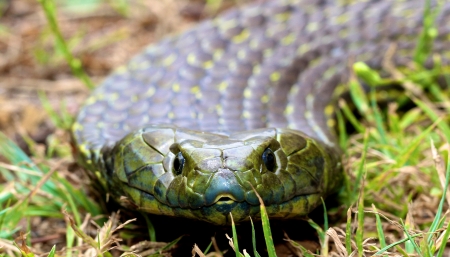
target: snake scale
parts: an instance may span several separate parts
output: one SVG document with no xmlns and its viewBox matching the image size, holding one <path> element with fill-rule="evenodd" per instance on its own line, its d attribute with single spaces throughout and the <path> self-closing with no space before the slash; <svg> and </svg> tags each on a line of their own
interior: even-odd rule
<svg viewBox="0 0 450 257">
<path fill-rule="evenodd" d="M 117 68 L 89 97 L 80 111 L 72 130 L 78 158 L 83 165 L 98 176 L 108 189 L 109 194 L 123 205 L 143 212 L 201 220 L 216 224 L 229 224 L 231 212 L 236 223 L 259 215 L 260 207 L 253 186 L 265 203 L 269 217 L 282 219 L 303 217 L 321 203 L 321 199 L 340 188 L 342 177 L 341 151 L 336 143 L 333 97 L 334 89 L 349 78 L 349 61 L 363 61 L 373 68 L 381 70 L 384 53 L 393 42 L 398 47 L 392 59 L 396 65 L 405 65 L 411 62 L 412 54 L 421 31 L 425 1 L 419 0 L 398 1 L 378 0 L 354 1 L 324 0 L 257 1 L 225 13 L 212 20 L 208 20 L 181 34 L 170 37 L 149 46 L 124 66 Z M 450 59 L 450 4 L 442 2 L 436 21 L 438 31 L 432 52 L 443 55 L 445 60 Z"/>
</svg>

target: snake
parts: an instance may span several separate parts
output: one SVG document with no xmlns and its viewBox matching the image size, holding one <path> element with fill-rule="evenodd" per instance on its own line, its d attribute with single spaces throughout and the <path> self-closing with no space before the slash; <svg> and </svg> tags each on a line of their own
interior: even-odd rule
<svg viewBox="0 0 450 257">
<path fill-rule="evenodd" d="M 338 145 L 335 114 L 337 109 L 335 89 L 346 83 L 351 75 L 351 62 L 360 61 L 383 73 L 383 59 L 390 46 L 395 45 L 397 50 L 390 58 L 395 65 L 406 66 L 413 61 L 412 57 L 423 28 L 423 18 L 427 8 L 424 0 L 397 1 L 381 0 L 352 1 L 330 0 L 270 0 L 253 2 L 225 12 L 212 19 L 203 21 L 184 32 L 169 36 L 156 43 L 151 44 L 124 65 L 117 68 L 86 99 L 71 129 L 78 162 L 101 181 L 109 195 L 123 206 L 139 212 L 197 220 L 219 225 L 241 222 L 261 216 L 260 196 L 270 219 L 293 219 L 305 217 L 328 196 L 342 188 L 343 174 L 342 155 L 345 151 Z M 435 15 L 435 39 L 430 52 L 441 55 L 444 62 L 450 60 L 450 3 L 431 2 L 429 6 L 438 6 L 440 11 Z"/>
</svg>

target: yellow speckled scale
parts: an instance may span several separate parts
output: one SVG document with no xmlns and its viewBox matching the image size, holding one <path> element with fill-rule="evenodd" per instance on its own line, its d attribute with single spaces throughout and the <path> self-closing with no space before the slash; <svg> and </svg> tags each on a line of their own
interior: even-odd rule
<svg viewBox="0 0 450 257">
<path fill-rule="evenodd" d="M 355 1 L 317 0 L 260 1 L 226 12 L 215 19 L 206 21 L 183 33 L 163 40 L 146 48 L 126 65 L 120 67 L 99 86 L 86 101 L 71 129 L 80 161 L 88 169 L 99 173 L 111 196 L 125 206 L 150 213 L 196 219 L 218 224 L 228 224 L 230 211 L 237 222 L 259 217 L 259 203 L 251 186 L 260 194 L 265 203 L 269 216 L 273 218 L 301 218 L 321 203 L 321 198 L 335 192 L 341 183 L 342 167 L 333 129 L 336 94 L 346 90 L 339 87 L 348 79 L 351 62 L 363 61 L 375 69 L 380 69 L 384 53 L 393 43 L 398 48 L 391 60 L 400 67 L 409 63 L 422 27 L 424 0 L 397 1 L 379 0 Z M 450 60 L 450 3 L 443 1 L 436 19 L 437 33 L 432 51 L 440 55 L 444 64 Z"/>
</svg>

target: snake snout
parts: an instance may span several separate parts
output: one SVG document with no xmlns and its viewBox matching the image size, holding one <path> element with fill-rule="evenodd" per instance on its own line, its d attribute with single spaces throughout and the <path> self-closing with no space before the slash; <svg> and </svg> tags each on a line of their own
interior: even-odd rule
<svg viewBox="0 0 450 257">
<path fill-rule="evenodd" d="M 245 199 L 244 192 L 241 185 L 239 184 L 235 175 L 232 170 L 226 169 L 219 169 L 214 175 L 205 192 L 205 201 L 207 205 L 211 205 L 219 201 L 222 202 L 226 202 L 231 201 L 240 202 Z"/>
</svg>

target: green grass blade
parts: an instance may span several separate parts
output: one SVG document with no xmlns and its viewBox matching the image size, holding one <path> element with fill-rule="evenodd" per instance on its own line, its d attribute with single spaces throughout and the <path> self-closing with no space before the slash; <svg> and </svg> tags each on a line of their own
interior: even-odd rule
<svg viewBox="0 0 450 257">
<path fill-rule="evenodd" d="M 70 182 L 65 179 L 60 177 L 61 176 L 56 176 L 56 181 L 64 187 L 60 187 L 60 191 L 59 195 L 65 199 L 69 200 L 69 196 L 64 195 L 66 194 L 70 194 L 69 195 L 73 196 L 72 202 L 77 203 L 71 207 L 74 208 L 78 209 L 82 207 L 94 216 L 102 214 L 102 211 L 99 205 L 85 194 L 83 191 L 81 191 L 73 186 Z"/>
<path fill-rule="evenodd" d="M 252 188 L 259 200 L 260 204 L 261 220 L 262 222 L 263 232 L 266 244 L 268 255 L 270 257 L 276 257 L 276 253 L 274 244 L 270 227 L 270 224 L 266 209 L 263 200 L 250 182 L 248 182 L 249 184 Z"/>
<path fill-rule="evenodd" d="M 388 130 L 392 132 L 395 135 L 399 137 L 399 140 L 398 138 L 397 143 L 401 143 L 403 138 L 403 131 L 401 128 L 400 124 L 400 120 L 399 116 L 397 112 L 397 106 L 395 103 L 388 106 L 388 115 L 389 119 L 387 121 L 388 126 Z"/>
<path fill-rule="evenodd" d="M 354 80 L 350 81 L 349 85 L 349 89 L 352 100 L 352 101 L 355 105 L 356 108 L 362 116 L 363 115 L 369 114 L 368 118 L 367 116 L 367 120 L 372 120 L 369 113 L 369 109 L 368 100 L 366 94 L 359 83 L 355 78 Z"/>
<path fill-rule="evenodd" d="M 294 241 L 289 239 L 289 242 L 296 248 L 300 250 L 302 255 L 306 257 L 315 257 L 315 255 L 313 254 L 307 249 L 298 243 Z"/>
<path fill-rule="evenodd" d="M 398 156 L 396 162 L 396 167 L 399 168 L 405 165 L 408 161 L 413 151 L 417 149 L 417 147 L 421 144 L 425 137 L 429 135 L 435 128 L 435 126 L 439 124 L 435 123 L 431 125 L 430 125 L 426 130 L 421 133 L 410 142 L 397 156 Z"/>
<path fill-rule="evenodd" d="M 384 126 L 383 118 L 379 109 L 377 105 L 376 93 L 374 89 L 372 89 L 370 93 L 371 107 L 372 113 L 373 111 L 373 116 L 376 128 L 379 135 L 380 142 L 385 145 L 388 145 L 387 139 L 387 134 L 385 129 Z M 383 148 L 382 150 L 384 154 L 390 158 L 393 158 L 393 154 L 388 150 L 390 149 Z"/>
<path fill-rule="evenodd" d="M 356 117 L 353 113 L 353 112 L 348 105 L 344 100 L 340 100 L 339 102 L 339 106 L 343 113 L 345 117 L 355 129 L 358 133 L 362 133 L 365 131 L 365 127 L 364 126 Z"/>
<path fill-rule="evenodd" d="M 352 234 L 351 227 L 352 215 L 352 211 L 351 213 L 352 206 L 350 206 L 347 211 L 347 215 L 346 230 L 345 234 L 346 234 L 345 240 L 346 250 L 348 254 L 352 253 L 352 249 L 351 238 Z"/>
<path fill-rule="evenodd" d="M 324 229 L 322 230 L 327 231 L 328 231 L 329 226 L 328 223 L 328 214 L 327 210 L 326 205 L 323 198 L 321 197 L 322 204 L 324 213 L 323 212 L 324 224 Z"/>
<path fill-rule="evenodd" d="M 377 209 L 374 204 L 372 204 L 372 208 L 375 214 L 376 220 L 376 225 L 378 237 L 378 239 L 380 243 L 380 247 L 382 248 L 386 247 L 385 236 L 383 230 L 381 221 L 380 216 Z"/>
<path fill-rule="evenodd" d="M 149 238 L 151 242 L 156 242 L 156 232 L 154 227 L 151 221 L 146 213 L 140 212 L 144 219 L 145 220 L 148 231 Z"/>
<path fill-rule="evenodd" d="M 329 228 L 328 221 L 328 214 L 326 206 L 324 201 L 322 197 L 321 199 L 324 213 L 323 214 L 324 222 L 323 227 L 324 227 L 322 231 L 323 231 L 322 235 L 321 236 L 322 238 L 320 244 L 321 242 L 321 254 L 327 256 L 328 254 L 328 244 L 327 239 L 328 235 L 326 234 L 326 230 L 327 232 Z"/>
<path fill-rule="evenodd" d="M 405 113 L 400 119 L 399 125 L 402 132 L 403 131 L 407 129 L 407 128 L 419 120 L 422 114 L 422 112 L 419 108 L 415 108 Z"/>
<path fill-rule="evenodd" d="M 231 223 L 232 229 L 232 236 L 234 249 L 236 257 L 240 257 L 243 256 L 240 252 L 238 242 L 236 229 L 234 221 L 232 215 L 231 211 L 230 214 L 229 212 L 230 216 L 232 224 Z"/>
<path fill-rule="evenodd" d="M 174 240 L 169 243 L 160 249 L 158 252 L 160 254 L 164 251 L 168 250 L 172 247 L 176 245 L 184 236 L 183 235 Z"/>
<path fill-rule="evenodd" d="M 263 231 L 264 236 L 269 257 L 276 257 L 276 253 L 271 232 L 269 220 L 265 207 L 265 206 L 262 200 L 258 195 L 260 202 L 261 216 Z"/>
<path fill-rule="evenodd" d="M 448 224 L 443 237 L 441 241 L 441 245 L 440 245 L 438 253 L 437 252 L 436 257 L 442 257 L 446 248 L 446 243 L 448 240 L 450 236 L 450 224 Z"/>
<path fill-rule="evenodd" d="M 71 227 L 69 224 L 67 224 L 66 229 L 66 246 L 68 249 L 72 249 L 74 246 L 76 242 L 77 237 L 76 236 L 75 232 Z M 68 256 L 72 256 L 72 251 L 68 251 Z M 75 254 L 76 256 L 76 251 Z"/>
<path fill-rule="evenodd" d="M 319 238 L 319 242 L 321 247 L 321 255 L 325 255 L 324 256 L 328 255 L 328 245 L 326 241 L 326 236 L 327 238 L 326 232 L 316 223 L 311 219 L 308 219 L 307 221 L 309 225 L 315 229 L 317 233 Z"/>
<path fill-rule="evenodd" d="M 378 72 L 372 69 L 366 64 L 363 62 L 357 62 L 353 64 L 353 70 L 357 76 L 363 80 L 364 82 L 373 87 L 378 85 L 383 84 L 382 79 Z M 368 103 L 367 99 L 366 98 L 366 103 Z"/>
<path fill-rule="evenodd" d="M 438 84 L 434 83 L 432 83 L 428 88 L 430 92 L 438 101 L 443 102 L 450 102 L 450 99 L 444 91 L 442 91 Z"/>
<path fill-rule="evenodd" d="M 429 231 L 431 232 L 429 235 L 427 240 L 428 244 L 431 244 L 433 233 L 434 232 L 439 228 L 439 221 L 441 217 L 443 210 L 444 205 L 445 203 L 446 193 L 448 189 L 448 185 L 450 182 L 450 159 L 447 159 L 447 165 L 446 169 L 445 180 L 442 196 L 440 200 L 436 215 L 430 227 Z M 435 159 L 436 157 L 437 159 L 437 153 L 433 143 L 432 144 L 432 151 Z"/>
<path fill-rule="evenodd" d="M 63 37 L 56 19 L 56 8 L 53 0 L 37 0 L 39 1 L 43 9 L 51 30 L 55 38 L 57 44 L 59 48 L 63 53 L 66 60 L 72 70 L 73 74 L 79 78 L 89 89 L 93 89 L 94 85 L 87 74 L 84 71 L 80 60 L 74 57 L 70 51 L 68 46 Z"/>
<path fill-rule="evenodd" d="M 36 172 L 37 175 L 42 175 L 42 172 L 33 162 L 22 150 L 20 147 L 19 147 L 11 140 L 4 134 L 0 130 L 0 154 L 4 157 L 13 165 L 19 166 L 24 169 L 28 169 L 32 171 Z M 27 179 L 26 175 L 22 177 L 20 176 L 24 174 L 20 172 L 17 175 L 23 179 Z"/>
<path fill-rule="evenodd" d="M 441 119 L 439 115 L 430 107 L 427 105 L 422 101 L 418 99 L 413 97 L 412 100 L 413 100 L 415 104 L 417 104 L 426 115 L 434 122 L 436 122 L 440 120 Z M 446 136 L 447 142 L 450 142 L 450 126 L 445 122 L 439 122 L 437 125 L 439 128 L 444 134 Z"/>
<path fill-rule="evenodd" d="M 358 252 L 358 256 L 364 256 L 363 247 L 363 243 L 364 223 L 364 185 L 361 186 L 359 201 L 358 202 L 358 215 L 357 213 L 358 226 L 356 230 L 356 234 L 355 239 L 357 247 Z"/>
<path fill-rule="evenodd" d="M 406 257 L 410 257 L 410 255 L 402 248 L 398 245 L 396 245 L 395 248 L 402 256 Z"/>
<path fill-rule="evenodd" d="M 252 240 L 253 252 L 255 257 L 260 257 L 259 253 L 257 252 L 256 243 L 256 236 L 254 226 L 253 220 L 252 220 L 250 216 L 250 220 L 252 229 Z"/>
<path fill-rule="evenodd" d="M 54 257 L 56 252 L 56 246 L 54 245 L 47 256 L 50 257 Z"/>
<path fill-rule="evenodd" d="M 381 249 L 377 252 L 374 255 L 374 256 L 381 255 L 389 249 L 393 247 L 401 244 L 407 242 L 405 241 L 411 240 L 408 238 L 404 238 L 396 242 L 392 243 L 385 247 Z M 411 235 L 411 238 L 419 237 L 420 236 L 424 236 L 421 234 L 414 234 L 416 235 Z"/>
<path fill-rule="evenodd" d="M 207 255 L 211 248 L 213 244 L 213 241 L 211 241 L 207 247 L 203 252 L 206 256 Z"/>
<path fill-rule="evenodd" d="M 418 256 L 422 256 L 423 255 L 421 250 L 412 237 L 408 230 L 407 225 L 402 221 L 404 220 L 400 220 L 400 224 L 402 225 L 403 232 L 407 239 L 408 239 L 405 243 L 405 249 L 408 254 L 412 254 L 416 253 L 420 255 Z"/>
<path fill-rule="evenodd" d="M 423 28 L 416 46 L 413 59 L 417 64 L 423 65 L 431 53 L 434 40 L 438 34 L 437 28 L 435 26 L 435 16 L 439 9 L 434 10 L 434 14 L 431 5 L 430 0 L 426 0 L 424 10 L 423 17 L 422 22 L 423 20 Z"/>
<path fill-rule="evenodd" d="M 357 200 L 357 192 L 361 187 L 361 185 L 360 185 L 363 178 L 364 172 L 364 167 L 367 153 L 369 141 L 369 134 L 370 133 L 366 132 L 364 137 L 364 141 L 363 144 L 364 148 L 362 154 L 359 166 L 357 172 L 356 179 L 354 185 L 353 191 L 351 196 L 350 197 L 352 203 L 356 198 Z"/>
<path fill-rule="evenodd" d="M 345 126 L 345 120 L 340 110 L 338 110 L 340 109 L 336 110 L 336 119 L 337 119 L 339 135 L 338 134 L 339 140 L 339 144 L 343 150 L 346 146 L 348 141 L 348 135 Z"/>
<path fill-rule="evenodd" d="M 33 161 L 25 154 L 19 146 L 18 146 L 1 132 L 0 133 L 0 155 L 7 159 L 12 165 L 17 167 L 21 170 L 29 172 L 15 172 L 13 176 L 10 172 L 3 168 L 0 168 L 0 171 L 7 181 L 18 181 L 22 183 L 16 184 L 16 188 L 19 192 L 24 194 L 29 192 L 28 188 L 21 185 L 27 185 L 31 183 L 32 185 L 36 185 L 46 173 L 37 167 Z M 55 194 L 56 188 L 54 183 L 48 180 L 42 185 L 41 189 L 51 194 Z"/>
<path fill-rule="evenodd" d="M 49 116 L 55 126 L 62 129 L 69 130 L 73 122 L 73 118 L 68 112 L 63 100 L 61 103 L 60 112 L 62 113 L 58 114 L 50 103 L 46 95 L 43 91 L 39 91 L 38 94 L 41 103 L 43 107 Z"/>
</svg>

